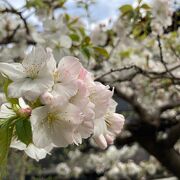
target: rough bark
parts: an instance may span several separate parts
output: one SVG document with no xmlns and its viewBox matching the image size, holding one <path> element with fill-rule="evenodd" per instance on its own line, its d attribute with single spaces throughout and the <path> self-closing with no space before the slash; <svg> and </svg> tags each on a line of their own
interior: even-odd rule
<svg viewBox="0 0 180 180">
<path fill-rule="evenodd" d="M 133 134 L 137 142 L 145 149 L 151 154 L 156 157 L 159 162 L 171 172 L 180 179 L 180 155 L 172 148 L 167 148 L 161 145 L 157 142 L 156 141 L 155 136 L 152 134 L 142 136 L 141 134 L 135 133 L 133 131 Z"/>
</svg>

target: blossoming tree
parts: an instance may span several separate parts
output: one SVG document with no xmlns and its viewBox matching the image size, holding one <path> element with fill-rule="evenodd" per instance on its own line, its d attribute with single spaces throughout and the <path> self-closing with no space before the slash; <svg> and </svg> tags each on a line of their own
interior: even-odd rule
<svg viewBox="0 0 180 180">
<path fill-rule="evenodd" d="M 40 0 L 30 0 L 20 9 L 16 9 L 7 1 L 3 1 L 0 10 L 1 15 L 0 44 L 1 101 L 0 116 L 0 167 L 2 176 L 7 162 L 9 149 L 14 148 L 22 150 L 30 157 L 37 160 L 44 159 L 55 147 L 66 147 L 73 144 L 77 145 L 81 144 L 83 139 L 91 138 L 101 149 L 106 149 L 108 145 L 113 144 L 114 140 L 116 147 L 137 142 L 177 177 L 180 177 L 180 158 L 178 152 L 178 141 L 180 134 L 179 114 L 180 108 L 180 95 L 179 91 L 180 77 L 180 55 L 178 21 L 179 13 L 177 7 L 168 0 L 155 0 L 150 6 L 140 0 L 133 5 L 124 5 L 119 8 L 120 14 L 116 22 L 109 26 L 99 25 L 93 29 L 87 28 L 80 17 L 72 17 L 65 12 L 61 14 L 57 13 L 67 5 L 65 0 L 48 1 Z M 116 112 L 117 103 L 113 98 L 113 94 L 129 103 L 133 110 L 133 116 L 128 115 L 122 135 L 118 136 L 122 130 L 124 123 L 124 116 Z M 95 1 L 77 1 L 78 6 L 83 7 L 87 14 L 90 19 L 89 8 Z M 27 19 L 33 16 L 38 19 L 39 24 L 35 24 Z"/>
</svg>

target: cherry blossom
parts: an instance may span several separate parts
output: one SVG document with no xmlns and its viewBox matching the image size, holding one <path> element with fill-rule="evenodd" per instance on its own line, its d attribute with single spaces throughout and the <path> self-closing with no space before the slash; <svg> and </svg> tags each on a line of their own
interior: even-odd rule
<svg viewBox="0 0 180 180">
<path fill-rule="evenodd" d="M 9 86 L 8 89 L 8 93 L 9 97 L 20 98 L 18 97 L 23 97 L 31 101 L 36 100 L 36 98 L 44 92 L 46 92 L 53 84 L 53 79 L 52 74 L 49 70 L 47 64 L 49 63 L 47 63 L 50 59 L 50 54 L 40 47 L 36 48 L 33 48 L 32 52 L 26 56 L 22 63 L 1 63 L 0 66 L 0 72 L 6 77 L 13 81 Z"/>
</svg>

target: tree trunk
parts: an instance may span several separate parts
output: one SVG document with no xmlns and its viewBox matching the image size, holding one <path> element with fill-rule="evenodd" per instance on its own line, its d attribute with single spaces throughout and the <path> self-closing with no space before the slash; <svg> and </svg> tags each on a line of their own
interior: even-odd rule
<svg viewBox="0 0 180 180">
<path fill-rule="evenodd" d="M 155 139 L 152 134 L 148 136 L 142 136 L 142 134 L 134 134 L 136 139 L 139 144 L 151 154 L 155 156 L 160 163 L 164 166 L 171 172 L 180 179 L 180 155 L 172 148 L 167 148 L 158 144 L 155 140 Z"/>
</svg>

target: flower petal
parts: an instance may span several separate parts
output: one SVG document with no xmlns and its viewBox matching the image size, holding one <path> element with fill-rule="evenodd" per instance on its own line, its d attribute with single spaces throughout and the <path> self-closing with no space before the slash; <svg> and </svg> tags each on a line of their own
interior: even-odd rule
<svg viewBox="0 0 180 180">
<path fill-rule="evenodd" d="M 101 134 L 100 136 L 94 137 L 94 139 L 97 145 L 102 149 L 106 149 L 107 147 L 107 142 L 104 136 L 104 135 Z"/>
<path fill-rule="evenodd" d="M 82 67 L 82 66 L 78 59 L 74 57 L 70 56 L 67 56 L 63 57 L 60 61 L 58 65 L 58 71 L 60 74 L 60 78 L 59 80 L 63 82 L 67 82 L 72 80 L 73 79 L 77 79 L 79 75 L 80 71 Z"/>
<path fill-rule="evenodd" d="M 5 118 L 9 118 L 15 115 L 15 112 L 11 109 L 11 107 L 12 109 L 11 104 L 7 103 L 6 103 L 2 104 L 2 106 L 0 108 L 0 118 L 4 119 Z"/>
<path fill-rule="evenodd" d="M 65 48 L 69 48 L 67 49 L 71 48 L 72 44 L 72 41 L 70 37 L 65 35 L 61 35 L 60 38 L 60 45 Z"/>
<path fill-rule="evenodd" d="M 51 93 L 53 95 L 54 99 L 54 103 L 57 105 L 60 104 L 58 105 L 62 106 L 67 103 L 67 101 L 77 93 L 77 85 L 75 81 L 72 81 L 68 83 L 59 83 L 54 85 L 53 90 Z"/>
<path fill-rule="evenodd" d="M 8 78 L 14 81 L 17 80 L 19 80 L 26 77 L 25 71 L 22 65 L 23 64 L 17 63 L 0 63 L 0 73 L 5 74 L 7 77 L 8 75 Z"/>
<path fill-rule="evenodd" d="M 25 153 L 30 157 L 36 160 L 36 161 L 40 161 L 38 160 L 45 158 L 48 153 L 45 149 L 36 147 L 35 145 L 31 143 L 31 145 L 30 143 L 26 149 L 25 148 Z"/>
</svg>

